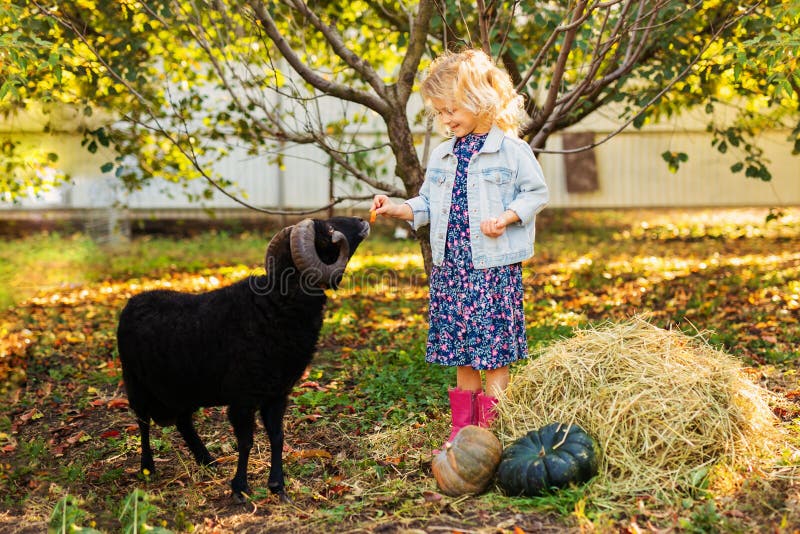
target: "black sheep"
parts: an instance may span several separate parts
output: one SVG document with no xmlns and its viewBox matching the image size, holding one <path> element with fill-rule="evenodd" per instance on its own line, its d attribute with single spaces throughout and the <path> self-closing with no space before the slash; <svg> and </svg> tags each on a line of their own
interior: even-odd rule
<svg viewBox="0 0 800 534">
<path fill-rule="evenodd" d="M 267 486 L 286 500 L 282 463 L 283 421 L 288 395 L 312 359 L 322 324 L 326 299 L 324 287 L 337 288 L 349 258 L 369 232 L 369 224 L 360 218 L 336 217 L 327 220 L 306 219 L 279 232 L 270 242 L 266 254 L 266 273 L 208 293 L 192 294 L 162 290 L 150 291 L 132 297 L 120 315 L 117 335 L 124 381 L 131 408 L 137 416 L 141 437 L 141 469 L 154 472 L 153 455 L 149 440 L 150 419 L 161 425 L 175 425 L 199 464 L 210 465 L 215 462 L 193 427 L 192 414 L 201 407 L 228 406 L 228 416 L 237 439 L 239 456 L 236 473 L 231 483 L 234 499 L 243 501 L 243 493 L 250 493 L 247 481 L 248 458 L 253 442 L 255 411 L 259 410 L 270 441 L 272 463 Z"/>
</svg>

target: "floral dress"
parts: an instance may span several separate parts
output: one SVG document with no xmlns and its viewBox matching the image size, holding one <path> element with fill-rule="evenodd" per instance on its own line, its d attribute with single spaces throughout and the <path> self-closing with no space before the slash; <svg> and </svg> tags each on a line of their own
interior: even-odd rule
<svg viewBox="0 0 800 534">
<path fill-rule="evenodd" d="M 487 135 L 469 134 L 455 142 L 454 152 L 458 161 L 449 217 L 444 259 L 441 265 L 433 267 L 430 280 L 430 323 L 426 361 L 451 366 L 470 366 L 477 370 L 497 369 L 528 355 L 523 308 L 522 270 L 521 263 L 477 270 L 473 265 L 470 241 L 469 212 L 467 204 L 467 169 L 470 159 L 483 145 Z"/>
</svg>

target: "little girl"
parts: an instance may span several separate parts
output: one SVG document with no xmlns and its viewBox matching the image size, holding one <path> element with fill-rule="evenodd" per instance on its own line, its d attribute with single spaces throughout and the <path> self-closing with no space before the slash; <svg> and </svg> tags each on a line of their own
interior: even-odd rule
<svg viewBox="0 0 800 534">
<path fill-rule="evenodd" d="M 488 427 L 495 417 L 496 397 L 509 383 L 509 364 L 528 355 L 523 308 L 522 261 L 533 255 L 535 216 L 545 205 L 549 196 L 540 167 L 529 145 L 515 135 L 522 117 L 522 97 L 516 93 L 509 76 L 497 67 L 483 51 L 467 50 L 460 53 L 447 54 L 434 61 L 420 89 L 426 107 L 434 113 L 437 129 L 452 137 L 433 150 L 419 195 L 398 205 L 384 195 L 375 195 L 372 208 L 377 214 L 410 221 L 414 230 L 429 223 L 433 262 L 430 278 L 430 322 L 426 361 L 456 367 L 456 388 L 449 390 L 452 423 L 450 442 L 461 428 L 470 424 Z M 485 390 L 482 383 L 481 371 L 485 371 Z"/>
</svg>

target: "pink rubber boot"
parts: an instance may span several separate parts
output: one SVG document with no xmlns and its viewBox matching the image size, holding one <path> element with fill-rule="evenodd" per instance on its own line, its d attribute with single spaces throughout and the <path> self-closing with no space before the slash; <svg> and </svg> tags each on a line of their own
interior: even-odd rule
<svg viewBox="0 0 800 534">
<path fill-rule="evenodd" d="M 457 388 L 453 388 L 448 391 L 451 412 L 452 430 L 446 442 L 451 442 L 462 428 L 469 425 L 473 425 L 477 423 L 477 413 L 475 409 L 476 403 L 476 392 L 463 390 Z M 434 454 L 440 452 L 435 449 Z"/>
<path fill-rule="evenodd" d="M 489 428 L 497 416 L 496 405 L 498 401 L 497 398 L 480 392 L 478 392 L 476 399 L 477 425 L 483 428 Z"/>
</svg>

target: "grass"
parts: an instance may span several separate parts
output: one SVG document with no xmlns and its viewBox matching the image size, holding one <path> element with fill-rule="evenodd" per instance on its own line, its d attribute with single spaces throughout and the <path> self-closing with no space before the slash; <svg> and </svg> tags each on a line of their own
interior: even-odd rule
<svg viewBox="0 0 800 534">
<path fill-rule="evenodd" d="M 437 530 L 531 531 L 580 527 L 602 531 L 635 530 L 645 525 L 688 532 L 786 530 L 800 523 L 794 479 L 753 474 L 731 494 L 689 494 L 681 503 L 657 504 L 643 496 L 623 514 L 607 512 L 578 488 L 536 499 L 511 499 L 492 491 L 478 497 L 455 499 L 440 496 L 430 473 L 430 453 L 447 433 L 446 390 L 455 381 L 452 370 L 426 365 L 423 358 L 427 327 L 427 289 L 416 243 L 391 239 L 389 226 L 381 221 L 351 263 L 342 289 L 331 296 L 315 362 L 308 377 L 294 389 L 286 420 L 285 469 L 294 506 L 279 504 L 265 489 L 270 453 L 265 435 L 259 432 L 251 461 L 252 501 L 243 508 L 230 503 L 228 482 L 235 466 L 235 443 L 222 408 L 203 409 L 195 416 L 199 432 L 222 465 L 215 471 L 197 468 L 174 428 L 154 428 L 158 474 L 145 480 L 138 475 L 138 434 L 125 404 L 115 346 L 115 317 L 129 296 L 151 286 L 201 291 L 229 283 L 260 267 L 268 236 L 249 232 L 209 232 L 191 237 L 144 236 L 117 250 L 98 247 L 82 234 L 38 234 L 3 242 L 0 250 L 0 468 L 0 530 L 44 531 L 59 500 L 70 494 L 73 517 L 104 532 L 120 531 L 125 520 L 122 510 L 135 489 L 146 490 L 148 523 L 183 532 L 280 532 Z M 786 209 L 782 218 L 766 223 L 766 210 L 731 210 L 722 212 L 606 211 L 546 212 L 540 217 L 536 258 L 524 264 L 528 340 L 532 350 L 570 336 L 576 327 L 646 311 L 662 326 L 708 330 L 711 343 L 743 360 L 769 388 L 793 400 L 800 397 L 797 373 L 800 342 L 800 211 Z M 791 473 L 798 459 L 786 450 L 781 474 Z M 787 412 L 783 417 L 790 425 L 796 414 Z"/>
<path fill-rule="evenodd" d="M 140 237 L 125 245 L 111 248 L 99 246 L 83 233 L 64 234 L 53 232 L 35 234 L 19 239 L 4 240 L 0 253 L 0 309 L 4 309 L 42 290 L 51 290 L 107 280 L 146 277 L 155 277 L 175 271 L 194 273 L 217 267 L 250 264 L 263 252 L 265 236 L 247 232 L 234 235 L 226 232 L 212 232 L 186 239 L 164 236 Z"/>
</svg>

